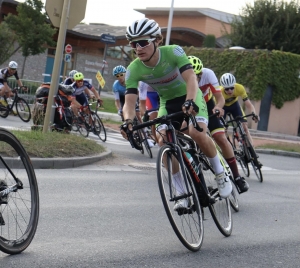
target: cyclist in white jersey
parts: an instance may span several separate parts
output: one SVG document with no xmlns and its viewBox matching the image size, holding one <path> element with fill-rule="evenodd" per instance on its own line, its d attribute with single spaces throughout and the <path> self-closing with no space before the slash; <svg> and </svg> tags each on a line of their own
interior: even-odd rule
<svg viewBox="0 0 300 268">
<path fill-rule="evenodd" d="M 145 18 L 135 21 L 127 27 L 126 36 L 137 57 L 127 68 L 126 77 L 126 87 L 125 104 L 123 110 L 125 122 L 121 127 L 121 134 L 126 138 L 126 131 L 131 129 L 134 116 L 134 109 L 137 98 L 137 91 L 139 80 L 147 83 L 157 91 L 160 97 L 160 106 L 158 116 L 181 111 L 196 114 L 196 119 L 203 132 L 200 132 L 194 128 L 192 124 L 189 125 L 189 134 L 196 142 L 208 158 L 216 174 L 216 180 L 218 184 L 220 195 L 225 198 L 229 196 L 232 190 L 232 186 L 230 180 L 225 174 L 213 142 L 206 135 L 208 120 L 206 104 L 203 98 L 202 92 L 198 88 L 196 76 L 192 66 L 183 49 L 179 46 L 173 45 L 158 47 L 162 40 L 161 30 L 158 24 L 153 20 Z M 185 209 L 188 205 L 187 199 L 180 199 L 175 203 L 174 210 L 180 210 L 183 206 Z M 182 184 L 182 178 L 179 172 L 172 174 L 174 186 Z M 184 118 L 177 118 L 173 122 L 174 127 L 179 129 Z M 165 134 L 164 126 L 158 130 Z M 182 193 L 181 189 L 176 188 L 177 192 Z M 162 145 L 162 140 L 160 139 L 158 144 Z M 176 124 L 177 120 L 180 123 Z"/>
</svg>

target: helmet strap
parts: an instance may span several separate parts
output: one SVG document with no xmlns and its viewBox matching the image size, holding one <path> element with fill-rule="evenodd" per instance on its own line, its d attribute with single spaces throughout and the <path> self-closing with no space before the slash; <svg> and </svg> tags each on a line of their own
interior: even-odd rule
<svg viewBox="0 0 300 268">
<path fill-rule="evenodd" d="M 143 62 L 147 62 L 151 60 L 155 53 L 157 48 L 155 44 L 155 42 L 153 42 L 154 46 L 154 51 L 148 60 L 144 60 Z"/>
</svg>

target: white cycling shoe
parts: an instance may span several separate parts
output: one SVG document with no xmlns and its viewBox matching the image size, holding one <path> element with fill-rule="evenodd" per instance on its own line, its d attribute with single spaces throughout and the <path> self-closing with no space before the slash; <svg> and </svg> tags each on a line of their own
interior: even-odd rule
<svg viewBox="0 0 300 268">
<path fill-rule="evenodd" d="M 218 185 L 219 193 L 222 198 L 228 198 L 232 191 L 232 185 L 229 177 L 227 176 L 223 173 L 216 175 L 216 177 L 215 179 Z"/>
<path fill-rule="evenodd" d="M 147 139 L 148 144 L 150 148 L 154 147 L 154 143 L 149 139 Z"/>
<path fill-rule="evenodd" d="M 177 201 L 176 202 L 173 209 L 175 210 L 173 211 L 177 211 L 187 209 L 189 204 L 188 205 L 188 200 L 186 199 L 181 199 Z"/>
</svg>

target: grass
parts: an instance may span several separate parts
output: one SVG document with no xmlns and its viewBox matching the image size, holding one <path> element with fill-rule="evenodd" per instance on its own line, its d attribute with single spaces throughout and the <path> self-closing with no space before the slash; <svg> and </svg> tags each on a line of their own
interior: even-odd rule
<svg viewBox="0 0 300 268">
<path fill-rule="evenodd" d="M 64 157 L 89 156 L 98 154 L 104 152 L 105 148 L 99 144 L 94 140 L 91 140 L 80 136 L 55 132 L 50 132 L 44 133 L 40 131 L 32 131 L 12 130 L 11 132 L 19 139 L 30 157 L 47 158 L 60 157 Z M 6 149 L 0 148 L 0 154 Z"/>
<path fill-rule="evenodd" d="M 112 113 L 116 113 L 117 115 L 117 110 L 115 106 L 115 102 L 113 98 L 109 98 L 101 97 L 101 94 L 100 96 L 103 101 L 103 106 L 102 106 L 97 110 L 104 112 Z M 92 107 L 93 111 L 95 108 L 95 104 L 93 104 Z"/>
<path fill-rule="evenodd" d="M 285 151 L 292 152 L 300 153 L 300 144 L 292 143 L 279 143 L 275 144 L 269 144 L 257 146 L 256 148 L 269 149 Z"/>
</svg>

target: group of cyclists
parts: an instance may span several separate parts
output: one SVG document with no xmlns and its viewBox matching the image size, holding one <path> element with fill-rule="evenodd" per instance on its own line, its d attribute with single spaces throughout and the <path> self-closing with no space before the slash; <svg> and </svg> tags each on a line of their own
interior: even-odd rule
<svg viewBox="0 0 300 268">
<path fill-rule="evenodd" d="M 234 117 L 245 115 L 238 102 L 238 98 L 242 97 L 246 107 L 255 114 L 255 108 L 251 103 L 243 86 L 237 83 L 235 77 L 230 73 L 223 74 L 220 79 L 220 85 L 214 72 L 210 69 L 204 68 L 200 59 L 194 56 L 187 56 L 183 49 L 177 45 L 159 46 L 164 42 L 160 27 L 155 20 L 144 18 L 135 21 L 126 28 L 126 37 L 137 58 L 128 65 L 127 69 L 123 66 L 116 66 L 113 70 L 113 74 L 117 79 L 113 86 L 116 107 L 123 117 L 124 121 L 120 128 L 121 135 L 128 140 L 128 133 L 132 132 L 133 120 L 136 115 L 136 104 L 139 97 L 141 98 L 141 88 L 149 88 L 147 95 L 149 99 L 148 103 L 152 103 L 151 99 L 155 92 L 157 101 L 155 105 L 158 110 L 152 118 L 182 111 L 193 114 L 198 124 L 204 130 L 201 132 L 197 131 L 189 121 L 188 133 L 207 157 L 215 172 L 220 196 L 226 198 L 231 194 L 232 185 L 223 168 L 212 140 L 207 135 L 207 129 L 221 149 L 224 157 L 228 163 L 236 183 L 241 193 L 248 191 L 249 186 L 245 179 L 239 173 L 236 161 L 232 147 L 226 138 L 224 126 L 218 117 L 223 116 L 230 112 Z M 163 145 L 162 136 L 165 136 L 166 130 L 164 125 L 160 125 L 157 130 L 160 134 L 156 136 L 159 147 Z M 175 202 L 174 211 L 178 210 L 183 207 L 188 207 L 187 199 L 181 199 Z M 174 118 L 172 123 L 177 130 L 181 129 L 183 124 L 183 117 Z M 182 180 L 179 172 L 172 174 L 174 185 L 182 185 Z M 251 141 L 252 141 L 245 119 L 245 129 Z M 220 115 L 209 117 L 218 111 Z M 149 109 L 146 101 L 146 109 Z M 142 113 L 146 111 L 142 108 Z M 258 116 L 255 120 L 259 120 Z"/>
</svg>

